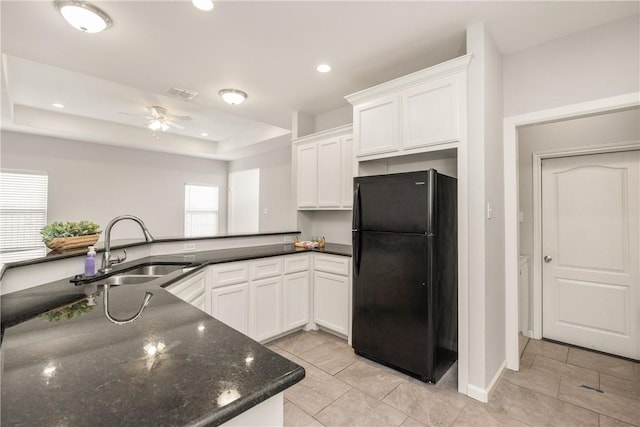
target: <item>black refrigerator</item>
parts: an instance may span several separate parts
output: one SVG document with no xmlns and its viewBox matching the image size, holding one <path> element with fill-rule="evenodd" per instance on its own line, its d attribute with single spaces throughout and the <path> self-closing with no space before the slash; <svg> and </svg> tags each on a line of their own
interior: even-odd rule
<svg viewBox="0 0 640 427">
<path fill-rule="evenodd" d="M 457 358 L 457 184 L 456 179 L 431 170 L 425 171 L 354 178 L 353 233 L 353 310 L 352 343 L 357 354 L 394 368 L 427 382 L 437 382 Z"/>
</svg>

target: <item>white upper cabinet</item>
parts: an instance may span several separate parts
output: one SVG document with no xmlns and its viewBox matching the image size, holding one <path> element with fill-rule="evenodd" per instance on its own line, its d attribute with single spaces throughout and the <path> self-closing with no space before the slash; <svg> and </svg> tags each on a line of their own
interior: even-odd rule
<svg viewBox="0 0 640 427">
<path fill-rule="evenodd" d="M 402 94 L 403 116 L 403 148 L 408 149 L 429 145 L 459 141 L 459 102 L 457 78 L 453 76 L 439 79 L 406 91 Z"/>
<path fill-rule="evenodd" d="M 372 155 L 399 151 L 401 142 L 400 137 L 400 126 L 399 128 L 400 115 L 399 98 L 393 95 L 362 104 L 354 107 L 354 131 L 358 134 L 359 140 L 359 155 Z"/>
<path fill-rule="evenodd" d="M 312 208 L 317 206 L 317 144 L 307 144 L 296 147 L 297 159 L 297 174 L 298 180 L 297 192 L 298 208 Z"/>
<path fill-rule="evenodd" d="M 342 163 L 341 159 L 342 155 L 341 142 L 341 138 L 334 138 L 318 142 L 318 207 L 337 208 L 341 207 L 341 173 Z"/>
<path fill-rule="evenodd" d="M 322 210 L 338 210 L 351 209 L 351 190 L 346 190 L 352 186 L 353 172 L 352 127 L 348 125 L 300 138 L 293 141 L 294 158 L 296 174 L 297 202 L 298 209 Z"/>
<path fill-rule="evenodd" d="M 466 70 L 471 57 L 466 55 L 379 85 L 345 97 L 354 107 L 354 152 L 359 161 L 379 159 L 442 149 L 456 148 L 463 134 L 461 130 L 466 124 Z"/>
</svg>

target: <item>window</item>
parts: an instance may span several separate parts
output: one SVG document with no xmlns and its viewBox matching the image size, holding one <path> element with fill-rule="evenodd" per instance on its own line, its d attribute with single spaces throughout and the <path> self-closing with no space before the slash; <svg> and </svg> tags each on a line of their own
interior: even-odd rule
<svg viewBox="0 0 640 427">
<path fill-rule="evenodd" d="M 2 171 L 0 175 L 0 262 L 5 263 L 46 255 L 46 250 L 41 238 L 39 230 L 47 224 L 47 198 L 48 176 L 43 173 L 29 173 Z"/>
<path fill-rule="evenodd" d="M 186 237 L 207 236 L 218 234 L 218 208 L 219 200 L 218 187 L 212 186 L 185 184 L 185 212 L 184 233 Z"/>
</svg>

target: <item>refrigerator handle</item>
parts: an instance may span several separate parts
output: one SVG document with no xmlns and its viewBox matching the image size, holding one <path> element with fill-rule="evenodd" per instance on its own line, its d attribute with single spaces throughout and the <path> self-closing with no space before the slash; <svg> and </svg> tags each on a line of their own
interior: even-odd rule
<svg viewBox="0 0 640 427">
<path fill-rule="evenodd" d="M 353 261 L 353 268 L 354 278 L 358 277 L 360 268 L 360 251 L 361 244 L 360 246 L 361 233 L 355 230 L 352 234 L 352 239 Z"/>
<path fill-rule="evenodd" d="M 360 215 L 361 210 L 360 207 L 360 185 L 358 182 L 355 186 L 354 194 L 353 209 L 352 227 L 352 231 L 360 231 L 360 224 L 361 220 Z"/>
</svg>

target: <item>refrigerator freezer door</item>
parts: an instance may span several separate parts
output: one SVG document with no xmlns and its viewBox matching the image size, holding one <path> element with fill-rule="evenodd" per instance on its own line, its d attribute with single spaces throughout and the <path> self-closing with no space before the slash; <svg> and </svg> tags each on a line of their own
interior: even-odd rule
<svg viewBox="0 0 640 427">
<path fill-rule="evenodd" d="M 428 272 L 429 247 L 433 238 L 417 234 L 382 233 L 381 232 L 353 232 L 354 243 L 357 239 L 359 254 L 359 273 L 354 275 L 353 298 L 353 347 L 361 355 L 409 372 L 425 380 L 432 380 L 434 359 L 433 302 L 433 289 L 427 278 Z"/>
<path fill-rule="evenodd" d="M 357 208 L 354 204 L 354 229 L 361 231 L 376 231 L 410 233 L 433 233 L 432 223 L 432 211 L 434 213 L 435 181 L 437 173 L 433 170 L 428 171 L 355 178 L 354 183 L 357 199 Z"/>
</svg>

